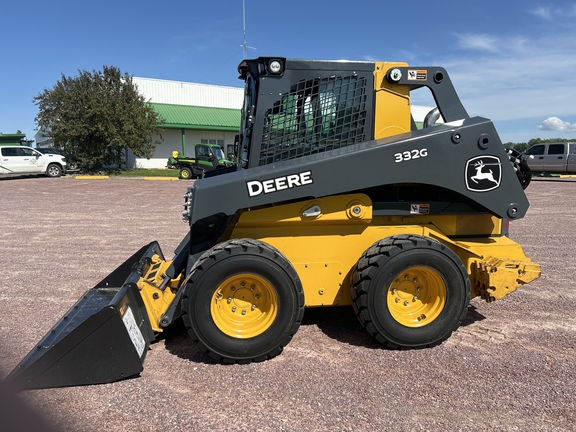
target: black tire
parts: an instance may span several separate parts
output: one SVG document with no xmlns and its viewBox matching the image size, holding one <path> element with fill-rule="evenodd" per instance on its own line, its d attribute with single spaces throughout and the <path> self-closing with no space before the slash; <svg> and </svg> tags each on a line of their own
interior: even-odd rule
<svg viewBox="0 0 576 432">
<path fill-rule="evenodd" d="M 416 235 L 397 235 L 381 240 L 365 251 L 353 270 L 351 281 L 351 292 L 354 310 L 362 325 L 380 342 L 390 348 L 421 348 L 435 346 L 448 338 L 459 326 L 461 320 L 465 317 L 470 299 L 470 282 L 466 270 L 458 256 L 444 245 L 430 238 Z"/>
<path fill-rule="evenodd" d="M 525 155 L 521 153 L 516 150 L 509 148 L 504 149 L 508 155 L 509 159 L 515 170 L 518 179 L 523 189 L 526 189 L 531 182 L 532 172 L 526 160 Z"/>
<path fill-rule="evenodd" d="M 531 170 L 527 163 L 528 162 L 522 161 L 519 165 L 519 170 L 517 171 L 517 175 L 521 183 L 523 189 L 526 189 L 530 183 L 531 182 L 532 174 Z"/>
<path fill-rule="evenodd" d="M 181 179 L 187 180 L 193 178 L 192 170 L 188 168 L 183 168 L 180 170 L 179 177 Z"/>
<path fill-rule="evenodd" d="M 279 354 L 297 331 L 304 315 L 304 294 L 300 280 L 294 268 L 282 254 L 273 247 L 257 240 L 247 239 L 233 239 L 217 245 L 203 254 L 193 268 L 188 282 L 184 289 L 182 304 L 183 321 L 191 338 L 196 341 L 214 358 L 225 363 L 246 363 L 266 360 Z"/>
<path fill-rule="evenodd" d="M 46 172 L 46 176 L 53 178 L 60 177 L 62 174 L 62 168 L 57 164 L 51 164 L 47 167 Z"/>
</svg>

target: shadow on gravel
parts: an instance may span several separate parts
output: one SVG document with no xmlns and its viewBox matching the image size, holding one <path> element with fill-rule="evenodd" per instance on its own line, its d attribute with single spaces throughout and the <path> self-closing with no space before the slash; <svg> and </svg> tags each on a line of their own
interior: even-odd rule
<svg viewBox="0 0 576 432">
<path fill-rule="evenodd" d="M 221 364 L 219 362 L 209 356 L 209 354 L 201 350 L 199 345 L 190 338 L 181 319 L 177 319 L 174 323 L 164 330 L 164 332 L 158 336 L 156 343 L 164 340 L 166 349 L 172 354 L 183 359 L 190 360 L 191 362 L 209 364 Z"/>
<path fill-rule="evenodd" d="M 369 349 L 388 349 L 379 343 L 362 327 L 350 306 L 340 306 L 342 307 L 307 308 L 300 327 L 316 326 L 327 336 L 339 342 L 355 346 L 360 346 Z M 158 336 L 156 343 L 164 341 L 166 349 L 172 354 L 193 362 L 207 364 L 221 364 L 201 350 L 198 344 L 191 340 L 181 319 L 179 319 Z M 470 304 L 466 317 L 461 321 L 461 326 L 467 326 L 486 318 L 477 311 L 476 307 Z"/>
<path fill-rule="evenodd" d="M 47 179 L 54 179 L 50 177 L 47 177 L 43 174 L 34 174 L 32 175 L 0 175 L 0 181 L 20 180 L 29 179 L 37 179 L 41 177 L 45 177 Z M 60 178 L 62 177 L 57 177 Z"/>
<path fill-rule="evenodd" d="M 532 177 L 532 181 L 552 182 L 563 183 L 569 183 L 576 182 L 576 178 L 572 177 L 567 178 L 549 177 Z"/>
<path fill-rule="evenodd" d="M 354 313 L 351 306 L 338 306 L 340 307 L 312 308 L 306 309 L 303 321 L 302 326 L 316 325 L 321 331 L 329 337 L 340 342 L 355 346 L 360 346 L 372 349 L 379 349 L 383 348 L 361 325 Z"/>
<path fill-rule="evenodd" d="M 467 326 L 476 322 L 482 321 L 486 319 L 486 317 L 478 312 L 476 307 L 472 305 L 469 305 L 467 314 L 463 320 L 461 322 L 461 326 L 463 327 Z"/>
</svg>

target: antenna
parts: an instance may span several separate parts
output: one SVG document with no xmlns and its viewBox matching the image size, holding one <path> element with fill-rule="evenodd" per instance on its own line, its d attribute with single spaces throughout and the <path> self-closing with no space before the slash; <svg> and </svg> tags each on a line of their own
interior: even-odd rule
<svg viewBox="0 0 576 432">
<path fill-rule="evenodd" d="M 256 48 L 247 45 L 246 36 L 246 29 L 245 8 L 245 0 L 243 0 L 243 44 L 241 45 L 243 49 L 243 58 L 246 59 L 247 57 L 247 49 L 253 49 L 255 50 Z"/>
</svg>

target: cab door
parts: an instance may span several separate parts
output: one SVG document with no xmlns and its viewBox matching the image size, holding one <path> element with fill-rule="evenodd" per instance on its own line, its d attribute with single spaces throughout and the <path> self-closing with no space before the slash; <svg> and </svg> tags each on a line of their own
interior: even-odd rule
<svg viewBox="0 0 576 432">
<path fill-rule="evenodd" d="M 197 167 L 206 170 L 212 169 L 212 157 L 211 148 L 208 146 L 199 144 L 195 146 L 196 158 L 197 163 Z"/>
<path fill-rule="evenodd" d="M 528 164 L 531 170 L 536 171 L 543 171 L 543 166 L 544 156 L 546 148 L 545 144 L 538 144 L 540 145 L 535 145 L 530 148 L 526 151 L 527 159 Z"/>
<path fill-rule="evenodd" d="M 31 148 L 23 148 L 19 150 L 21 150 L 23 155 L 24 167 L 24 172 L 31 173 L 44 173 L 44 155 Z"/>
</svg>

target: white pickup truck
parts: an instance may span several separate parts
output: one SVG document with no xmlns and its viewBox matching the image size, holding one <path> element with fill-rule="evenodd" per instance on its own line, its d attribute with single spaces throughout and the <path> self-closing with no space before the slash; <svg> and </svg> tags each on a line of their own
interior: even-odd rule
<svg viewBox="0 0 576 432">
<path fill-rule="evenodd" d="M 49 177 L 58 177 L 66 173 L 66 160 L 64 156 L 58 155 L 45 155 L 30 147 L 15 145 L 10 146 L 0 146 L 0 177 L 6 175 L 23 175 L 44 174 Z"/>
<path fill-rule="evenodd" d="M 576 172 L 576 142 L 566 142 L 564 143 L 543 143 L 535 144 L 525 151 L 527 162 L 530 168 L 534 172 L 564 173 L 571 172 Z"/>
</svg>

